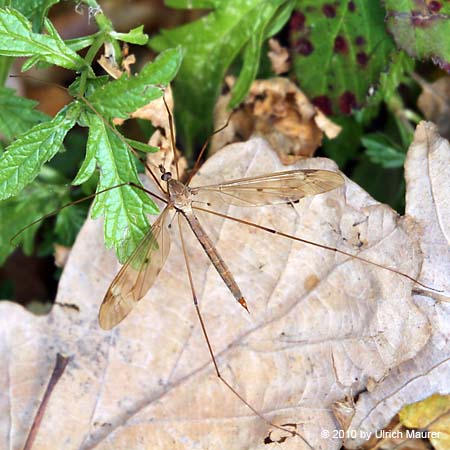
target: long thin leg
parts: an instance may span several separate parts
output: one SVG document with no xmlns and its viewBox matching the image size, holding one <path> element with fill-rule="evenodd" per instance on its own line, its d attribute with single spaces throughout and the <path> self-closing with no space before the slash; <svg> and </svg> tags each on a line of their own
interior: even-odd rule
<svg viewBox="0 0 450 450">
<path fill-rule="evenodd" d="M 193 177 L 197 172 L 199 169 L 201 161 L 201 159 L 209 144 L 213 136 L 228 127 L 230 121 L 233 114 L 234 114 L 235 110 L 233 110 L 229 115 L 225 124 L 219 128 L 213 131 L 211 135 L 206 139 L 200 151 L 193 168 L 189 175 L 187 180 L 185 184 L 189 186 L 190 182 Z"/>
<path fill-rule="evenodd" d="M 308 447 L 313 450 L 314 449 L 305 438 L 298 433 L 292 430 L 289 430 L 281 426 L 276 425 L 266 418 L 250 404 L 245 400 L 243 396 L 236 391 L 231 385 L 222 375 L 220 371 L 207 333 L 206 326 L 201 313 L 198 302 L 195 290 L 191 271 L 184 238 L 182 230 L 181 215 L 178 213 L 178 221 L 180 238 L 191 291 L 194 305 L 201 327 L 215 371 L 218 378 L 231 392 L 255 414 L 270 426 L 291 434 L 299 436 Z"/>
<path fill-rule="evenodd" d="M 336 248 L 308 240 L 292 235 L 278 231 L 274 229 L 228 215 L 200 207 L 193 206 L 193 209 L 212 214 L 226 219 L 253 227 L 275 235 L 281 236 L 287 238 L 310 245 L 338 253 L 346 256 L 391 272 L 401 276 L 427 289 L 437 292 L 444 292 L 442 291 L 426 285 L 422 283 L 410 275 L 367 259 Z"/>
</svg>

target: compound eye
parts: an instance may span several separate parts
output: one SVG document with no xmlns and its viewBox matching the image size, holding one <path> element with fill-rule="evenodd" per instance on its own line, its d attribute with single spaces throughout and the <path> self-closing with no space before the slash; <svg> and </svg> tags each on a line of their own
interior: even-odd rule
<svg viewBox="0 0 450 450">
<path fill-rule="evenodd" d="M 166 172 L 162 174 L 161 179 L 166 182 L 170 180 L 172 177 L 172 176 L 171 172 Z"/>
</svg>

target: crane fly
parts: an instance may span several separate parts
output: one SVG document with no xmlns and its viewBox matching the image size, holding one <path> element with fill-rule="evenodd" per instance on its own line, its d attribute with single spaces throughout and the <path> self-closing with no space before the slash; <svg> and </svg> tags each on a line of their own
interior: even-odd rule
<svg viewBox="0 0 450 450">
<path fill-rule="evenodd" d="M 220 195 L 224 202 L 232 205 L 245 207 L 295 203 L 305 196 L 316 195 L 332 190 L 343 185 L 344 179 L 339 173 L 326 170 L 300 169 L 253 177 L 234 180 L 218 184 L 192 188 L 173 178 L 171 174 L 160 165 L 161 180 L 167 184 L 167 193 L 166 206 L 159 217 L 144 237 L 134 252 L 114 279 L 106 294 L 99 311 L 99 322 L 102 329 L 111 329 L 124 319 L 152 286 L 163 266 L 170 250 L 170 240 L 165 226 L 169 211 L 174 210 L 176 214 L 184 217 L 213 265 L 237 302 L 248 311 L 247 303 L 241 291 L 227 265 L 214 246 L 195 214 L 195 209 L 206 210 L 194 206 L 196 196 L 202 193 L 212 193 Z"/>
</svg>

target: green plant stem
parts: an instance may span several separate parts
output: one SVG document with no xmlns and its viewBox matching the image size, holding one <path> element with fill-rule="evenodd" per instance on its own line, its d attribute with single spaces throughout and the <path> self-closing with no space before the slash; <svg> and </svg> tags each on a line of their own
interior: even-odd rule
<svg viewBox="0 0 450 450">
<path fill-rule="evenodd" d="M 88 66 L 91 66 L 94 58 L 98 51 L 104 43 L 105 39 L 104 32 L 98 35 L 89 49 L 85 58 L 85 60 Z M 80 77 L 80 82 L 79 95 L 82 96 L 84 95 L 87 81 L 88 71 L 83 71 Z"/>
<path fill-rule="evenodd" d="M 86 63 L 91 66 L 94 58 L 98 51 L 107 39 L 109 34 L 113 29 L 112 23 L 107 16 L 104 15 L 99 4 L 94 0 L 84 0 L 85 4 L 90 7 L 98 10 L 99 12 L 95 15 L 95 19 L 100 31 L 98 35 L 89 49 L 85 58 Z M 86 71 L 81 74 L 80 81 L 80 87 L 79 92 L 80 96 L 83 96 L 85 91 L 88 72 Z"/>
<path fill-rule="evenodd" d="M 8 77 L 11 66 L 13 62 L 13 58 L 4 56 L 0 58 L 0 86 L 4 86 Z"/>
</svg>

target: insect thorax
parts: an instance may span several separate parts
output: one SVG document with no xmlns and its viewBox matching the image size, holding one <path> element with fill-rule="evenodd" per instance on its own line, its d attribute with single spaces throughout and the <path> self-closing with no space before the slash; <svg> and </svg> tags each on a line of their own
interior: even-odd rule
<svg viewBox="0 0 450 450">
<path fill-rule="evenodd" d="M 176 180 L 172 179 L 168 183 L 169 196 L 171 201 L 176 208 L 183 210 L 190 209 L 192 201 L 191 194 L 189 188 L 182 183 Z"/>
</svg>

